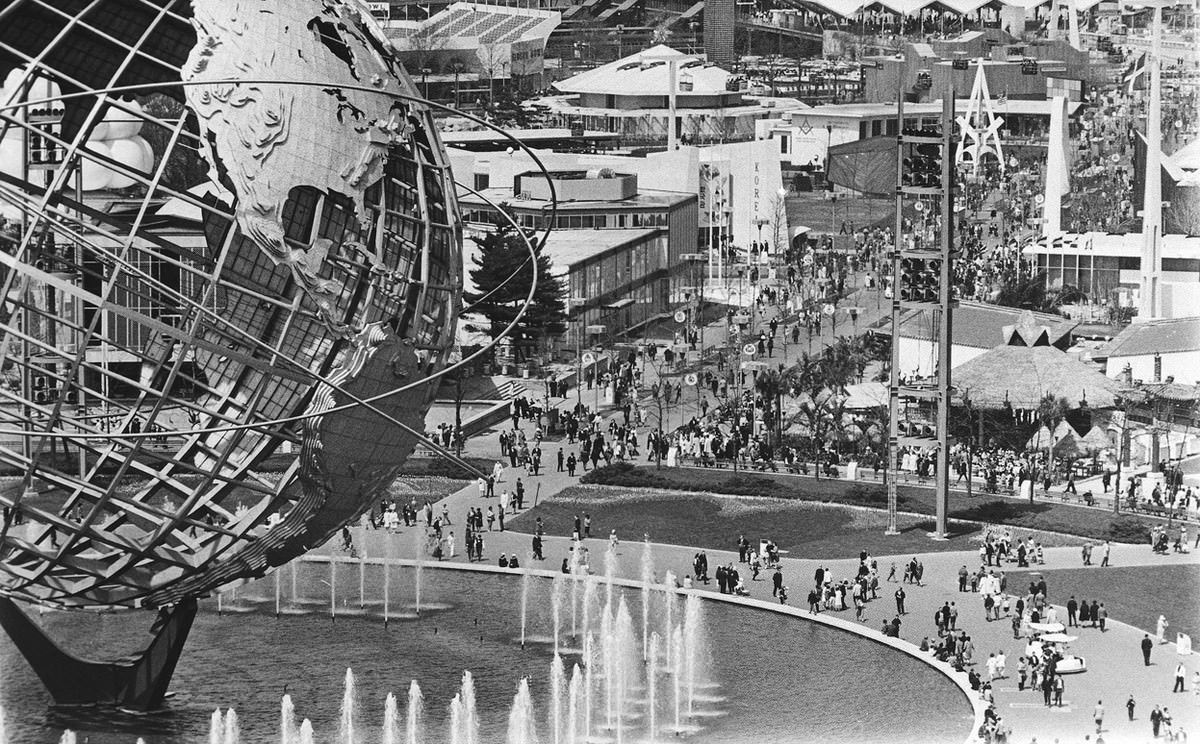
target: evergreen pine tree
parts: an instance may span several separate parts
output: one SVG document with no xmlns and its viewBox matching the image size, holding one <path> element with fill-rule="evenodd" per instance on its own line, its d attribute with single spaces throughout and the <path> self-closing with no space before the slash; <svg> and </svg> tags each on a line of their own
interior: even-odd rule
<svg viewBox="0 0 1200 744">
<path fill-rule="evenodd" d="M 516 316 L 528 295 L 533 276 L 533 268 L 525 242 L 517 231 L 508 225 L 502 225 L 481 237 L 473 238 L 480 251 L 473 259 L 474 267 L 469 274 L 479 292 L 467 295 L 466 300 L 474 306 L 473 310 L 490 320 L 492 337 L 498 336 Z M 549 336 L 563 333 L 565 329 L 565 291 L 562 281 L 552 275 L 553 268 L 549 257 L 539 253 L 537 257 L 538 281 L 530 307 L 514 330 L 512 337 L 518 360 L 524 356 L 523 350 L 535 346 Z"/>
</svg>

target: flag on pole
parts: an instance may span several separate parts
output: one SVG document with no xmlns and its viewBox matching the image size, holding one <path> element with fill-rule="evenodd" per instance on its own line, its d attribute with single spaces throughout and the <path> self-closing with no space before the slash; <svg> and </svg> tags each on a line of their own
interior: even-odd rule
<svg viewBox="0 0 1200 744">
<path fill-rule="evenodd" d="M 997 99 L 997 105 L 1007 105 L 1008 99 L 1007 91 L 1000 93 Z"/>
<path fill-rule="evenodd" d="M 1145 79 L 1147 64 L 1147 53 L 1142 53 L 1130 66 L 1126 71 L 1123 77 L 1123 82 L 1125 82 L 1127 87 L 1127 92 L 1131 94 L 1135 90 L 1141 90 L 1147 87 Z"/>
</svg>

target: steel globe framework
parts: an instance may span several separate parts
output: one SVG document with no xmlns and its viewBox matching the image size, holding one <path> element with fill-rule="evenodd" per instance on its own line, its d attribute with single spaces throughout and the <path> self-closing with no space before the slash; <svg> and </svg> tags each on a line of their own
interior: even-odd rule
<svg viewBox="0 0 1200 744">
<path fill-rule="evenodd" d="M 449 349 L 461 296 L 461 229 L 447 162 L 428 111 L 372 21 L 353 2 L 300 0 L 278 3 L 154 0 L 112 3 L 0 1 L 0 70 L 7 100 L 0 101 L 0 141 L 19 143 L 15 162 L 0 170 L 0 208 L 11 220 L 0 241 L 0 376 L 0 462 L 9 475 L 0 494 L 6 517 L 0 537 L 0 595 L 66 606 L 171 606 L 237 579 L 259 575 L 323 541 L 366 508 L 392 479 L 415 444 Z M 141 138 L 153 157 L 124 158 L 111 140 L 120 128 Z M 279 478 L 267 478 L 255 468 L 280 449 L 296 456 Z"/>
</svg>

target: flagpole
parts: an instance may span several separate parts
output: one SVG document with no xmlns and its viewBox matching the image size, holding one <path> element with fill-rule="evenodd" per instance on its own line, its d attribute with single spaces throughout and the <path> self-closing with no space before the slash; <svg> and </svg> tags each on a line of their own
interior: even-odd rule
<svg viewBox="0 0 1200 744">
<path fill-rule="evenodd" d="M 1154 11 L 1151 54 L 1147 61 L 1150 82 L 1145 135 L 1146 149 L 1142 219 L 1142 239 L 1140 296 L 1138 317 L 1143 320 L 1162 316 L 1161 289 L 1161 255 L 1160 236 L 1162 225 L 1161 140 L 1161 49 L 1163 0 L 1156 0 L 1152 5 Z"/>
</svg>

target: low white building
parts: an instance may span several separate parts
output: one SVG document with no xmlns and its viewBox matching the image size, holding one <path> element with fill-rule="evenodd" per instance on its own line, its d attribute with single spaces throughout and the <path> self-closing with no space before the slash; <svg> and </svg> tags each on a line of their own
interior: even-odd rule
<svg viewBox="0 0 1200 744">
<path fill-rule="evenodd" d="M 955 368 L 1003 343 L 1009 343 L 1013 334 L 1020 334 L 1021 346 L 1050 345 L 1065 351 L 1070 347 L 1072 333 L 1079 322 L 1064 317 L 963 300 L 955 309 L 952 318 L 951 368 Z M 906 377 L 928 377 L 934 375 L 938 357 L 937 318 L 930 310 L 909 310 L 902 315 L 900 323 L 900 374 Z M 891 333 L 890 321 L 879 330 L 885 334 Z M 1045 340 L 1033 335 L 1046 334 Z"/>
<path fill-rule="evenodd" d="M 823 165 L 830 147 L 879 136 L 893 136 L 897 135 L 896 102 L 886 103 L 859 103 L 823 105 L 790 112 L 781 117 L 758 122 L 758 139 L 770 139 L 777 144 L 782 164 L 795 168 L 812 165 Z M 1046 141 L 1032 136 L 1031 132 L 1048 131 L 1051 112 L 1051 102 L 1044 100 L 1008 100 L 1003 103 L 992 102 L 995 112 L 1006 121 L 1002 135 L 1008 142 L 1016 138 L 1023 142 Z M 921 127 L 938 125 L 943 104 L 939 101 L 905 104 L 905 126 Z M 970 100 L 962 98 L 955 102 L 958 113 L 965 114 Z M 1079 102 L 1068 102 L 1068 115 L 1073 118 L 1081 106 Z"/>
<path fill-rule="evenodd" d="M 1200 384 L 1200 316 L 1136 322 L 1124 329 L 1110 342 L 1094 354 L 1093 359 L 1104 362 L 1106 376 L 1148 383 L 1172 381 L 1184 385 Z"/>
<path fill-rule="evenodd" d="M 1047 288 L 1058 289 L 1065 285 L 1074 286 L 1095 301 L 1114 301 L 1124 307 L 1137 307 L 1139 303 L 1143 241 L 1141 233 L 1112 234 L 1097 232 L 1079 234 L 1067 233 L 1029 243 L 1022 251 L 1025 258 L 1036 263 L 1038 273 L 1046 276 Z M 1181 318 L 1200 315 L 1200 238 L 1177 234 L 1163 234 L 1159 240 L 1162 263 L 1161 285 L 1164 316 Z"/>
</svg>

